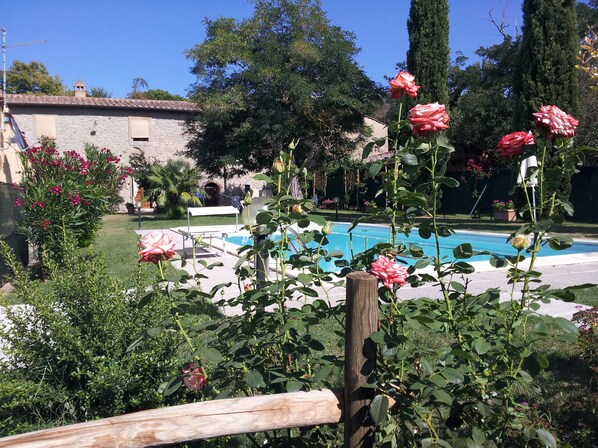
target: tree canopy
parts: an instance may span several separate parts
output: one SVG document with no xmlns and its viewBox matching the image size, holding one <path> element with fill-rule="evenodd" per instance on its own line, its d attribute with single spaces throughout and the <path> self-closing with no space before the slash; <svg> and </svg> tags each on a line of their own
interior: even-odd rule
<svg viewBox="0 0 598 448">
<path fill-rule="evenodd" d="M 523 0 L 523 24 L 521 45 L 514 80 L 514 91 L 517 102 L 514 121 L 515 126 L 525 130 L 531 126 L 532 113 L 537 111 L 541 105 L 553 104 L 570 114 L 576 114 L 578 107 L 578 74 L 575 68 L 577 54 L 579 47 L 576 26 L 575 0 Z"/>
<path fill-rule="evenodd" d="M 14 94 L 62 95 L 64 95 L 66 90 L 60 77 L 50 75 L 48 70 L 44 64 L 39 62 L 33 61 L 29 63 L 20 62 L 15 60 L 7 71 L 7 93 Z"/>
<path fill-rule="evenodd" d="M 295 139 L 301 140 L 295 152 L 299 164 L 309 160 L 312 167 L 339 164 L 354 150 L 356 144 L 367 131 L 362 119 L 381 103 L 382 93 L 354 61 L 358 51 L 353 34 L 331 25 L 317 0 L 256 0 L 253 17 L 242 21 L 226 18 L 206 21 L 207 39 L 187 52 L 194 65 L 192 71 L 198 78 L 189 96 L 201 106 L 203 112 L 188 126 L 193 135 L 187 155 L 195 159 L 201 167 L 211 174 L 224 177 L 268 168 L 275 156 Z"/>
<path fill-rule="evenodd" d="M 409 49 L 407 53 L 407 67 L 409 72 L 415 75 L 417 82 L 422 87 L 418 93 L 418 101 L 423 103 L 436 102 L 446 104 L 448 99 L 447 82 L 449 59 L 449 52 L 448 39 L 449 35 L 448 0 L 411 0 L 411 4 L 407 26 L 409 34 Z"/>
</svg>

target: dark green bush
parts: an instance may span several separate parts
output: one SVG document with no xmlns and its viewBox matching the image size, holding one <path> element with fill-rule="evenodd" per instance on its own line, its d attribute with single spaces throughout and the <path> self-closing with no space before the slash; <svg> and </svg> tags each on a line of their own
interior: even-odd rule
<svg viewBox="0 0 598 448">
<path fill-rule="evenodd" d="M 145 290 L 139 275 L 137 287 L 128 292 L 108 275 L 103 257 L 67 245 L 61 265 L 49 262 L 49 281 L 45 283 L 30 279 L 4 243 L 0 243 L 0 254 L 6 257 L 14 273 L 12 279 L 16 294 L 24 306 L 6 308 L 6 315 L 10 323 L 1 330 L 0 336 L 4 341 L 4 364 L 0 378 L 0 419 L 4 421 L 0 436 L 19 431 L 27 431 L 32 426 L 59 424 L 105 417 L 161 406 L 181 400 L 181 394 L 166 398 L 156 390 L 165 377 L 178 373 L 181 367 L 176 356 L 177 333 L 163 332 L 152 338 L 147 338 L 135 351 L 127 352 L 127 348 L 142 329 L 156 327 L 168 311 L 168 304 L 158 298 L 143 308 L 138 307 L 141 292 Z"/>
</svg>

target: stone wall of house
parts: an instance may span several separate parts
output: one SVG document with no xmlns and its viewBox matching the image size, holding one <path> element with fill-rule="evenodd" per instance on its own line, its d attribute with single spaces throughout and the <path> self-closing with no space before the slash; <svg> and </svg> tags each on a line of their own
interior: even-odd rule
<svg viewBox="0 0 598 448">
<path fill-rule="evenodd" d="M 107 109 L 64 107 L 41 107 L 19 106 L 15 105 L 10 109 L 30 145 L 36 139 L 33 120 L 33 114 L 56 116 L 56 143 L 60 150 L 72 150 L 81 151 L 85 143 L 89 143 L 108 148 L 114 153 L 121 156 L 123 162 L 128 163 L 129 157 L 135 151 L 135 147 L 140 148 L 146 153 L 146 157 L 164 161 L 169 158 L 177 157 L 177 153 L 183 151 L 189 139 L 184 134 L 183 124 L 186 115 L 180 112 L 148 110 Z M 132 141 L 129 137 L 129 116 L 151 117 L 151 134 L 149 142 Z"/>
</svg>

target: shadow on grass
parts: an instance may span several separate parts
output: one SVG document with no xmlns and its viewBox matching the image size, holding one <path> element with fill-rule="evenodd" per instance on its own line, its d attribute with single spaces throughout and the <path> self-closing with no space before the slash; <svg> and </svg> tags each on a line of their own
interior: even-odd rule
<svg viewBox="0 0 598 448">
<path fill-rule="evenodd" d="M 550 366 L 543 382 L 544 396 L 543 403 L 539 410 L 547 414 L 552 420 L 552 424 L 558 429 L 558 433 L 561 439 L 575 447 L 598 447 L 598 375 L 578 356 L 553 353 L 547 356 Z"/>
</svg>

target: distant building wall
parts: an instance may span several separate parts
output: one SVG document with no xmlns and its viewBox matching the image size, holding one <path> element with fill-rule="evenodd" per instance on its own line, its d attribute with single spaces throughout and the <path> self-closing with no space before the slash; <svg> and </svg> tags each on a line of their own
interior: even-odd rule
<svg viewBox="0 0 598 448">
<path fill-rule="evenodd" d="M 91 143 L 101 148 L 106 147 L 119 156 L 127 163 L 131 154 L 136 152 L 135 147 L 144 150 L 146 157 L 162 161 L 173 157 L 185 150 L 188 138 L 184 133 L 184 120 L 187 115 L 179 112 L 165 111 L 119 110 L 61 107 L 37 107 L 16 105 L 11 108 L 13 114 L 28 142 L 34 142 L 37 138 L 34 122 L 34 115 L 55 116 L 56 136 L 56 144 L 61 151 L 70 150 L 81 151 L 85 143 Z M 134 141 L 130 136 L 129 117 L 145 117 L 149 118 L 150 135 L 147 141 Z"/>
</svg>

